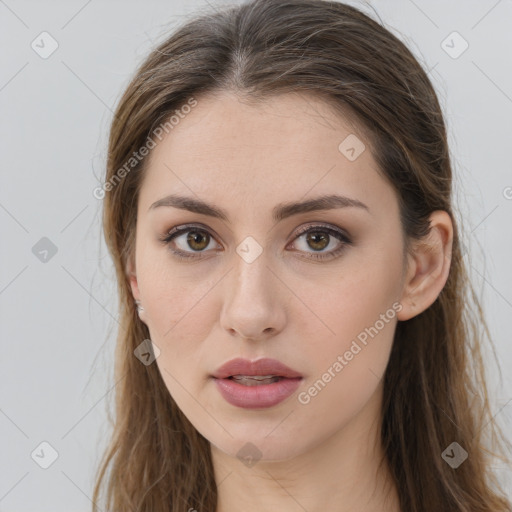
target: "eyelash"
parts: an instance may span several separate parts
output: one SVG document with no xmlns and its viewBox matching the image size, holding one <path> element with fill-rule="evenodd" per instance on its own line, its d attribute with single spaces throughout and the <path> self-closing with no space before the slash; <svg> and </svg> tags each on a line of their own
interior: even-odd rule
<svg viewBox="0 0 512 512">
<path fill-rule="evenodd" d="M 349 238 L 343 231 L 324 225 L 309 225 L 299 229 L 293 241 L 299 238 L 300 236 L 309 232 L 320 233 L 325 233 L 333 236 L 342 243 L 340 247 L 327 253 L 309 253 L 312 255 L 305 258 L 320 260 L 330 260 L 335 258 L 341 254 L 347 246 L 352 245 L 352 241 Z M 211 238 L 214 238 L 209 230 L 197 225 L 185 225 L 176 227 L 168 231 L 164 237 L 159 239 L 164 245 L 168 246 L 174 239 L 182 234 L 195 231 L 208 233 Z M 192 256 L 183 251 L 169 248 L 174 257 L 180 260 L 185 260 L 190 261 L 199 257 L 197 256 Z M 197 251 L 196 254 L 199 254 L 205 251 Z"/>
</svg>

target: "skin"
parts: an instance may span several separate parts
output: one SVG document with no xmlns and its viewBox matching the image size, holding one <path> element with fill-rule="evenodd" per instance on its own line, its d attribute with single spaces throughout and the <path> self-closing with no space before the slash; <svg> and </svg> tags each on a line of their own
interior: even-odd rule
<svg viewBox="0 0 512 512">
<path fill-rule="evenodd" d="M 448 278 L 453 227 L 448 213 L 439 210 L 431 215 L 431 234 L 405 257 L 396 193 L 380 173 L 368 147 L 352 162 L 337 147 L 355 129 L 318 98 L 300 93 L 276 96 L 255 107 L 226 91 L 198 98 L 198 104 L 152 151 L 139 198 L 134 259 L 127 266 L 134 298 L 140 300 L 144 309 L 140 314 L 161 354 L 155 359 L 170 394 L 196 429 L 210 442 L 219 496 L 217 512 L 277 510 L 284 511 L 399 511 L 396 493 L 385 464 L 380 468 L 379 413 L 382 401 L 382 377 L 388 361 L 397 322 L 417 316 L 434 302 Z M 297 392 L 271 408 L 252 410 L 236 407 L 226 402 L 209 376 L 223 363 L 237 356 L 253 359 L 272 356 L 305 376 Z M 305 200 L 335 192 L 362 201 L 369 209 L 350 207 L 303 213 L 275 222 L 270 215 L 277 203 Z M 391 308 L 391 319 L 306 405 L 298 400 L 349 348 L 357 336 Z M 172 207 L 150 209 L 150 205 L 171 193 L 198 198 L 226 210 L 228 221 Z M 332 235 L 317 245 L 296 234 L 298 227 L 321 224 L 346 231 L 351 241 L 336 258 L 317 260 L 310 255 L 334 253 L 342 242 Z M 167 246 L 159 241 L 173 227 L 188 223 L 199 223 L 212 237 L 190 247 L 185 232 Z M 235 248 L 248 236 L 254 237 L 264 251 L 250 264 L 240 257 Z M 249 442 L 257 447 L 262 457 L 251 467 L 241 462 L 236 453 Z M 184 250 L 196 258 L 181 262 L 169 248 Z M 392 303 L 399 302 L 401 311 L 392 310 Z"/>
</svg>

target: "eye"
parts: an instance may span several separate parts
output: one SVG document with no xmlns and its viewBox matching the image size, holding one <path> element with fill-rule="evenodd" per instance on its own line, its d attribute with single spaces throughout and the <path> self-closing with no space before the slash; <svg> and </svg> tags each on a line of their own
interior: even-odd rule
<svg viewBox="0 0 512 512">
<path fill-rule="evenodd" d="M 351 240 L 344 232 L 339 229 L 324 225 L 319 225 L 313 226 L 309 225 L 300 228 L 294 241 L 302 239 L 301 243 L 296 245 L 300 246 L 298 250 L 310 254 L 305 258 L 322 259 L 331 259 L 337 257 L 347 246 L 352 244 Z M 308 253 L 308 248 L 313 249 L 313 253 Z M 330 247 L 331 251 L 323 251 Z"/>
<path fill-rule="evenodd" d="M 297 240 L 303 239 L 297 252 L 304 252 L 308 254 L 305 258 L 320 259 L 331 259 L 337 257 L 347 246 L 353 244 L 348 236 L 340 229 L 324 225 L 318 225 L 312 226 L 302 226 L 295 235 L 293 246 Z M 215 240 L 208 230 L 198 226 L 185 225 L 172 228 L 160 241 L 165 245 L 173 245 L 178 248 L 168 247 L 175 257 L 182 260 L 199 258 L 194 253 L 200 254 L 205 252 L 208 248 L 212 249 L 212 244 Z M 312 253 L 308 251 L 308 248 L 313 249 Z M 330 247 L 331 251 L 324 251 Z"/>
<path fill-rule="evenodd" d="M 178 226 L 170 230 L 165 237 L 161 239 L 162 243 L 169 245 L 172 243 L 178 247 L 178 249 L 170 248 L 171 252 L 178 258 L 183 259 L 193 258 L 197 257 L 190 253 L 202 253 L 210 246 L 214 239 L 208 230 L 202 228 L 197 226 L 191 226 Z"/>
</svg>

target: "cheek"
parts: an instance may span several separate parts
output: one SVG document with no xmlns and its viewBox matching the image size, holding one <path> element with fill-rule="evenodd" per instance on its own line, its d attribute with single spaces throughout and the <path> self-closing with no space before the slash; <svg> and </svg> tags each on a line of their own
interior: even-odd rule
<svg viewBox="0 0 512 512">
<path fill-rule="evenodd" d="M 362 411 L 375 394 L 381 383 L 390 356 L 396 324 L 396 312 L 389 300 L 389 296 L 382 294 L 382 289 L 366 288 L 364 293 L 356 287 L 346 296 L 339 294 L 330 296 L 331 300 L 326 302 L 323 312 L 326 322 L 336 334 L 316 335 L 316 343 L 309 343 L 306 335 L 302 335 L 301 349 L 312 370 L 297 395 L 297 413 L 302 419 L 304 429 L 321 430 L 327 436 L 348 424 Z M 315 419 L 319 417 L 326 418 L 321 427 Z"/>
<path fill-rule="evenodd" d="M 338 380 L 351 377 L 356 380 L 363 380 L 373 372 L 380 378 L 385 368 L 392 344 L 397 318 L 397 311 L 400 307 L 399 303 L 393 300 L 391 291 L 386 292 L 381 287 L 357 284 L 351 287 L 347 281 L 343 292 L 324 293 L 321 300 L 316 303 L 316 318 L 309 314 L 303 315 L 299 329 L 302 334 L 302 350 L 308 355 L 304 360 L 314 361 L 318 377 L 325 373 L 324 381 L 330 381 L 326 372 L 336 373 Z M 322 320 L 324 325 L 319 322 L 318 317 Z M 337 376 L 344 374 L 342 378 Z M 350 367 L 350 371 L 345 370 Z"/>
<path fill-rule="evenodd" d="M 343 404 L 338 413 L 348 417 L 366 402 L 376 389 L 387 365 L 393 341 L 399 305 L 400 260 L 382 257 L 361 262 L 349 272 L 344 273 L 337 282 L 331 281 L 323 286 L 320 294 L 318 286 L 311 284 L 304 292 L 304 296 L 311 299 L 315 315 L 308 313 L 302 316 L 298 328 L 302 341 L 301 347 L 305 358 L 315 370 L 304 387 L 302 398 L 299 402 L 303 404 L 316 403 L 313 407 L 321 408 L 331 403 Z"/>
<path fill-rule="evenodd" d="M 184 284 L 181 286 L 175 283 L 171 286 L 163 286 L 164 280 L 160 280 L 151 288 L 150 297 L 145 300 L 145 321 L 151 333 L 153 341 L 156 343 L 172 357 L 190 354 L 198 350 L 204 340 L 208 338 L 215 316 L 209 295 L 213 284 L 208 282 L 200 283 L 193 286 Z"/>
<path fill-rule="evenodd" d="M 207 325 L 206 317 L 209 309 L 206 305 L 208 301 L 208 294 L 215 285 L 216 280 L 204 272 L 205 267 L 176 263 L 165 249 L 148 247 L 140 252 L 140 259 L 137 263 L 138 276 L 138 283 L 145 312 L 144 320 L 150 330 L 164 345 L 169 345 L 172 339 L 176 339 L 176 335 L 180 333 L 180 339 L 186 338 L 192 342 L 196 339 L 200 339 L 200 335 Z M 180 343 L 177 348 L 181 346 L 191 346 L 187 343 Z"/>
<path fill-rule="evenodd" d="M 206 369 L 203 363 L 205 348 L 204 340 L 209 338 L 213 323 L 217 319 L 213 308 L 211 291 L 215 283 L 210 280 L 197 281 L 189 277 L 177 276 L 168 269 L 160 269 L 153 267 L 144 276 L 143 283 L 145 287 L 144 298 L 145 315 L 144 320 L 148 327 L 151 339 L 161 352 L 156 361 L 163 379 L 170 394 L 181 409 L 187 411 L 187 415 L 201 414 L 201 410 L 194 412 L 198 404 L 194 398 L 200 396 L 204 382 Z"/>
<path fill-rule="evenodd" d="M 381 257 L 358 262 L 348 269 L 342 269 L 336 279 L 334 271 L 320 286 L 318 280 L 300 284 L 301 294 L 311 306 L 309 313 L 306 309 L 302 319 L 302 332 L 309 332 L 313 329 L 318 333 L 313 339 L 323 339 L 322 344 L 325 349 L 325 340 L 336 349 L 348 347 L 351 341 L 366 329 L 376 324 L 379 331 L 385 331 L 390 320 L 396 320 L 396 305 L 393 309 L 393 304 L 397 302 L 400 296 L 400 263 L 396 260 Z"/>
</svg>

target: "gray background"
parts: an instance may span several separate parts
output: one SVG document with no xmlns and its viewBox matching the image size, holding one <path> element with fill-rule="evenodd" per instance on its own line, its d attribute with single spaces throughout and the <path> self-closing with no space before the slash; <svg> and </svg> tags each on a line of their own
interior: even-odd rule
<svg viewBox="0 0 512 512">
<path fill-rule="evenodd" d="M 106 406 L 115 394 L 112 368 L 116 321 L 116 295 L 111 262 L 100 235 L 99 201 L 92 194 L 103 172 L 109 123 L 115 106 L 137 65 L 154 45 L 188 13 L 208 7 L 206 1 L 35 1 L 0 0 L 0 126 L 1 156 L 0 221 L 1 232 L 0 273 L 1 384 L 0 399 L 0 511 L 89 511 L 93 476 L 108 433 Z M 370 2 L 388 28 L 404 40 L 429 72 L 445 111 L 456 178 L 456 204 L 465 231 L 464 242 L 470 253 L 465 257 L 485 308 L 503 372 L 501 383 L 495 367 L 490 365 L 492 408 L 512 440 L 512 352 L 510 336 L 512 309 L 511 227 L 512 207 L 512 61 L 512 2 L 508 0 L 435 1 L 389 0 Z M 46 30 L 60 46 L 45 60 L 30 45 Z M 36 464 L 50 461 L 50 450 L 39 443 L 47 441 L 59 455 L 47 470 Z M 58 250 L 42 262 L 45 236 Z M 463 54 L 453 58 L 463 48 L 461 39 L 447 38 L 455 30 L 470 44 Z M 361 3 L 350 2 L 374 16 L 373 10 Z M 511 476 L 497 463 L 498 472 L 503 479 Z M 226 3 L 209 1 L 214 6 Z"/>
</svg>

